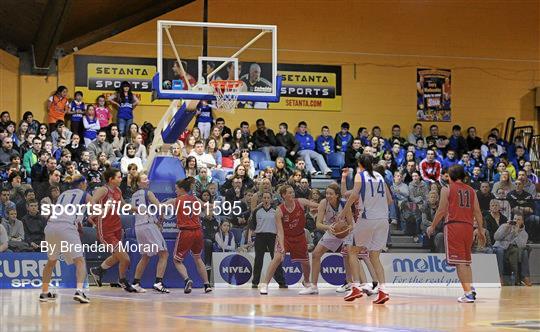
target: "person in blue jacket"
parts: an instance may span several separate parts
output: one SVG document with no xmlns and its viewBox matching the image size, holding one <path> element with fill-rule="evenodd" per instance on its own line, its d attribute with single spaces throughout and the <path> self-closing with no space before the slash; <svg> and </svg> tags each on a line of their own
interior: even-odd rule
<svg viewBox="0 0 540 332">
<path fill-rule="evenodd" d="M 298 125 L 298 130 L 295 137 L 299 144 L 298 155 L 304 159 L 306 166 L 306 170 L 312 175 L 318 175 L 322 173 L 329 176 L 332 172 L 328 167 L 322 155 L 315 151 L 315 143 L 313 138 L 307 131 L 307 125 L 305 121 L 301 121 Z M 321 171 L 317 171 L 314 167 L 312 163 L 312 158 L 316 162 L 318 166 Z"/>
<path fill-rule="evenodd" d="M 353 135 L 349 132 L 350 126 L 348 122 L 343 122 L 341 125 L 341 130 L 335 136 L 335 150 L 338 151 L 342 152 L 346 152 L 349 147 L 350 146 L 351 146 L 354 139 Z"/>
<path fill-rule="evenodd" d="M 321 135 L 317 137 L 316 144 L 316 151 L 323 155 L 326 159 L 327 156 L 335 151 L 335 147 L 334 140 L 330 135 L 330 131 L 328 126 L 323 126 L 321 130 Z"/>
</svg>

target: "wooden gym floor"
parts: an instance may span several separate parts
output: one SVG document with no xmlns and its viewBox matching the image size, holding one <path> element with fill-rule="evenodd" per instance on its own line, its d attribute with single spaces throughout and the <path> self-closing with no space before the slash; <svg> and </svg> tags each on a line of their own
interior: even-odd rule
<svg viewBox="0 0 540 332">
<path fill-rule="evenodd" d="M 85 305 L 72 301 L 72 290 L 59 290 L 59 299 L 54 303 L 39 303 L 39 290 L 0 290 L 0 331 L 18 332 L 35 331 L 98 331 L 102 332 L 117 331 L 200 331 L 310 331 L 513 331 L 540 330 L 540 287 L 505 287 L 501 289 L 479 289 L 478 301 L 474 304 L 458 304 L 455 299 L 461 294 L 459 288 L 390 288 L 391 300 L 385 305 L 371 305 L 371 299 L 362 298 L 348 304 L 332 289 L 322 289 L 320 296 L 297 296 L 298 289 L 280 290 L 271 288 L 268 296 L 259 296 L 257 290 L 247 289 L 219 289 L 205 295 L 201 289 L 195 289 L 191 295 L 185 295 L 181 289 L 173 289 L 170 294 L 158 294 L 149 290 L 144 294 L 129 294 L 120 289 L 105 286 L 101 288 L 92 287 L 87 294 L 93 302 Z"/>
</svg>

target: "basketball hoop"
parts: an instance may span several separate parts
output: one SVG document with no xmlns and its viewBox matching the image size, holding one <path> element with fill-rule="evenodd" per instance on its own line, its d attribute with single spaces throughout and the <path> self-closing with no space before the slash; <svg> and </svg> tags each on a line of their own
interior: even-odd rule
<svg viewBox="0 0 540 332">
<path fill-rule="evenodd" d="M 213 93 L 216 98 L 216 105 L 219 110 L 231 113 L 233 113 L 235 108 L 236 108 L 238 95 L 243 84 L 243 81 L 239 80 L 216 80 L 209 82 L 213 89 Z"/>
</svg>

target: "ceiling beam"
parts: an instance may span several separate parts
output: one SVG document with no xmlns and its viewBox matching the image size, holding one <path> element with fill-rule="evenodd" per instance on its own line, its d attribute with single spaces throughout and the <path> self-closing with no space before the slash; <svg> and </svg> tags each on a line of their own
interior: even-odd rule
<svg viewBox="0 0 540 332">
<path fill-rule="evenodd" d="M 60 40 L 72 4 L 72 0 L 49 0 L 45 7 L 45 11 L 34 39 L 33 46 L 34 65 L 35 69 L 43 69 L 48 68 L 52 59 L 55 54 L 57 46 Z"/>
<path fill-rule="evenodd" d="M 63 43 L 59 47 L 63 49 L 64 53 L 67 54 L 74 52 L 74 47 L 78 50 L 105 39 L 155 18 L 194 1 L 196 0 L 162 0 L 156 4 L 148 7 L 144 10 L 130 16 L 124 18 L 95 30 L 86 33 Z"/>
</svg>

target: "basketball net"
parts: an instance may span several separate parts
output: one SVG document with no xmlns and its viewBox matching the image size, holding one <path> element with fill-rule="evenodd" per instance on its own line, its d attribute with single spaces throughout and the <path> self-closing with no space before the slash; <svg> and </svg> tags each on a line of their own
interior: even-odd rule
<svg viewBox="0 0 540 332">
<path fill-rule="evenodd" d="M 237 103 L 238 94 L 244 82 L 240 80 L 215 80 L 210 82 L 210 84 L 213 89 L 213 93 L 216 98 L 216 105 L 218 110 L 230 113 L 234 113 Z"/>
</svg>

